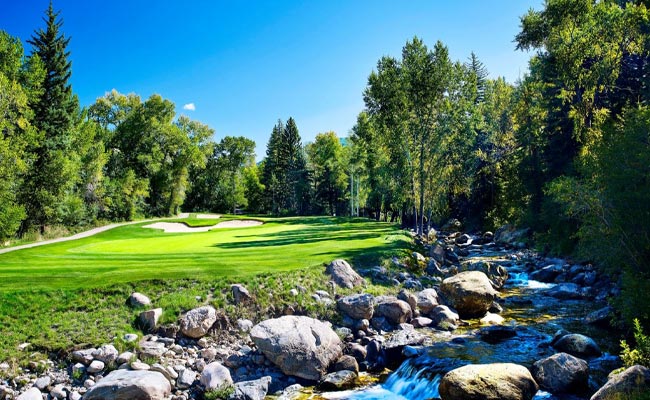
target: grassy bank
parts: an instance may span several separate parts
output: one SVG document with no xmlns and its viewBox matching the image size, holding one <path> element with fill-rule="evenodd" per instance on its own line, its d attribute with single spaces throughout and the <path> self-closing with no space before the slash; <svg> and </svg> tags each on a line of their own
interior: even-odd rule
<svg viewBox="0 0 650 400">
<path fill-rule="evenodd" d="M 225 311 L 233 318 L 272 315 L 289 306 L 296 310 L 325 315 L 328 311 L 309 297 L 313 290 L 326 288 L 327 277 L 322 265 L 334 258 L 347 258 L 357 265 L 370 265 L 389 255 L 403 253 L 410 240 L 393 225 L 364 220 L 353 220 L 329 218 L 287 218 L 267 220 L 263 226 L 222 229 L 203 233 L 173 234 L 142 228 L 140 224 L 117 228 L 89 238 L 37 247 L 0 255 L 0 359 L 26 360 L 35 352 L 66 352 L 73 348 L 113 341 L 116 335 L 137 331 L 134 321 L 138 313 L 125 305 L 125 300 L 132 291 L 140 291 L 150 296 L 155 307 L 164 308 L 164 322 L 173 322 L 180 312 L 199 305 L 209 303 Z M 256 306 L 249 308 L 233 307 L 228 285 L 238 282 L 244 283 L 256 298 Z M 309 291 L 294 298 L 288 291 L 298 285 L 306 287 Z M 33 345 L 26 351 L 21 351 L 16 347 L 25 341 Z"/>
</svg>

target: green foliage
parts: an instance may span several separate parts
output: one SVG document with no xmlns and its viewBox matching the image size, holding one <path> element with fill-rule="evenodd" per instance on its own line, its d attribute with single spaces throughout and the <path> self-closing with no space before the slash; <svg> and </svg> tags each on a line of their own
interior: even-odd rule
<svg viewBox="0 0 650 400">
<path fill-rule="evenodd" d="M 638 364 L 646 367 L 650 367 L 650 337 L 644 334 L 640 323 L 638 319 L 634 319 L 634 338 L 636 345 L 634 349 L 624 340 L 621 341 L 621 358 L 625 367 L 628 368 Z"/>
<path fill-rule="evenodd" d="M 343 162 L 343 148 L 339 139 L 334 132 L 319 133 L 315 138 L 315 142 L 310 144 L 306 147 L 310 168 L 313 172 L 314 188 L 314 197 L 315 203 L 313 206 L 318 214 L 324 213 L 328 215 L 342 215 L 346 207 L 345 200 L 345 192 L 348 186 L 348 178 L 345 172 Z"/>
<path fill-rule="evenodd" d="M 207 400 L 220 400 L 218 399 L 224 400 L 228 399 L 234 393 L 235 389 L 232 384 L 222 384 L 220 387 L 213 389 L 208 390 L 204 392 L 204 399 Z"/>
</svg>

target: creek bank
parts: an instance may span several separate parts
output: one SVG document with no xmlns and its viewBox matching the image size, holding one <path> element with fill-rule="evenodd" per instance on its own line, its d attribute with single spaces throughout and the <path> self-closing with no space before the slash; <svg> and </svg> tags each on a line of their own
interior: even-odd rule
<svg viewBox="0 0 650 400">
<path fill-rule="evenodd" d="M 324 269 L 333 282 L 310 296 L 314 301 L 338 311 L 340 318 L 334 325 L 305 316 L 289 315 L 260 321 L 240 320 L 233 322 L 219 310 L 207 305 L 187 311 L 175 325 L 156 327 L 159 308 L 143 309 L 142 315 L 150 334 L 135 338 L 130 351 L 118 352 L 113 345 L 75 351 L 70 358 L 33 366 L 9 381 L 0 381 L 0 398 L 31 398 L 43 394 L 52 398 L 112 398 L 99 389 L 118 375 L 123 383 L 141 373 L 155 374 L 158 385 L 140 398 L 162 398 L 174 400 L 201 399 L 205 391 L 232 386 L 231 399 L 261 398 L 274 393 L 282 399 L 305 398 L 304 387 L 318 387 L 312 398 L 378 398 L 383 390 L 409 399 L 432 398 L 466 398 L 468 392 L 460 392 L 476 369 L 497 372 L 497 365 L 520 372 L 522 377 L 509 390 L 510 396 L 549 398 L 568 392 L 585 399 L 606 382 L 606 376 L 620 365 L 616 357 L 599 355 L 607 344 L 584 328 L 583 318 L 605 307 L 604 299 L 617 292 L 614 286 L 588 266 L 567 264 L 564 260 L 543 258 L 520 247 L 492 242 L 492 235 L 440 234 L 437 241 L 426 246 L 425 256 L 417 252 L 411 260 L 394 260 L 391 268 L 379 266 L 355 271 L 347 262 L 337 259 Z M 379 374 L 387 367 L 395 370 L 382 385 L 345 392 L 352 387 L 363 386 L 369 374 Z M 243 306 L 253 303 L 244 284 L 232 285 L 234 303 Z M 389 286 L 394 296 L 374 296 L 364 291 L 368 281 Z M 570 371 L 559 371 L 553 357 L 573 357 Z M 488 382 L 484 388 L 467 388 L 479 398 L 491 390 Z M 137 307 L 156 307 L 149 301 L 127 301 Z M 422 265 L 423 274 L 406 265 L 413 261 Z M 544 269 L 543 282 L 528 279 Z M 357 292 L 337 296 L 337 287 Z M 623 390 L 617 380 L 610 383 L 611 390 Z M 138 391 L 138 385 L 129 383 L 125 390 Z M 589 366 L 586 387 L 583 364 Z M 556 295 L 572 290 L 579 295 Z M 644 370 L 628 376 L 646 376 Z M 570 373 L 568 383 L 559 378 Z M 553 394 L 537 392 L 537 386 Z M 303 292 L 298 286 L 289 291 Z M 326 391 L 343 390 L 335 394 Z M 404 386 L 412 389 L 402 392 Z"/>
</svg>

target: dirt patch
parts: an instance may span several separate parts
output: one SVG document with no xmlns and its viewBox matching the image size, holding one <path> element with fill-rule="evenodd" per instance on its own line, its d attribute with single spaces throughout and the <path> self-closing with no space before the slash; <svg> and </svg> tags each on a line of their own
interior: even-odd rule
<svg viewBox="0 0 650 400">
<path fill-rule="evenodd" d="M 170 222 L 158 222 L 143 226 L 143 228 L 160 229 L 167 233 L 187 233 L 206 232 L 214 229 L 223 228 L 234 228 L 254 226 L 262 225 L 263 222 L 255 220 L 233 220 L 229 221 L 225 221 L 212 226 L 190 227 L 182 223 Z"/>
</svg>

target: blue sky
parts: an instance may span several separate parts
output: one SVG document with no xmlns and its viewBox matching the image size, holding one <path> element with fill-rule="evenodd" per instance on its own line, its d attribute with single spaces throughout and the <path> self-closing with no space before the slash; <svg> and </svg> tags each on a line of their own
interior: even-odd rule
<svg viewBox="0 0 650 400">
<path fill-rule="evenodd" d="M 529 55 L 515 50 L 514 37 L 519 30 L 519 18 L 530 8 L 541 9 L 542 0 L 460 1 L 341 1 L 167 1 L 114 0 L 107 2 L 64 0 L 54 0 L 55 9 L 61 10 L 65 34 L 72 37 L 69 48 L 73 65 L 72 85 L 82 105 L 89 105 L 112 88 L 124 93 L 134 92 L 145 98 L 156 92 L 176 103 L 178 112 L 204 122 L 216 130 L 216 140 L 227 135 L 246 136 L 257 141 L 258 159 L 264 156 L 266 142 L 276 121 L 293 115 L 305 142 L 312 140 L 317 133 L 333 130 L 340 136 L 347 136 L 363 106 L 362 93 L 369 75 L 382 55 L 399 57 L 404 42 L 418 35 L 431 48 L 437 39 L 449 46 L 451 58 L 464 61 L 473 50 L 494 77 L 503 76 L 512 83 L 526 72 Z M 0 28 L 26 41 L 35 29 L 44 26 L 42 19 L 49 0 L 7 1 L 0 12 Z M 193 104 L 196 110 L 183 110 L 186 104 Z"/>
</svg>

